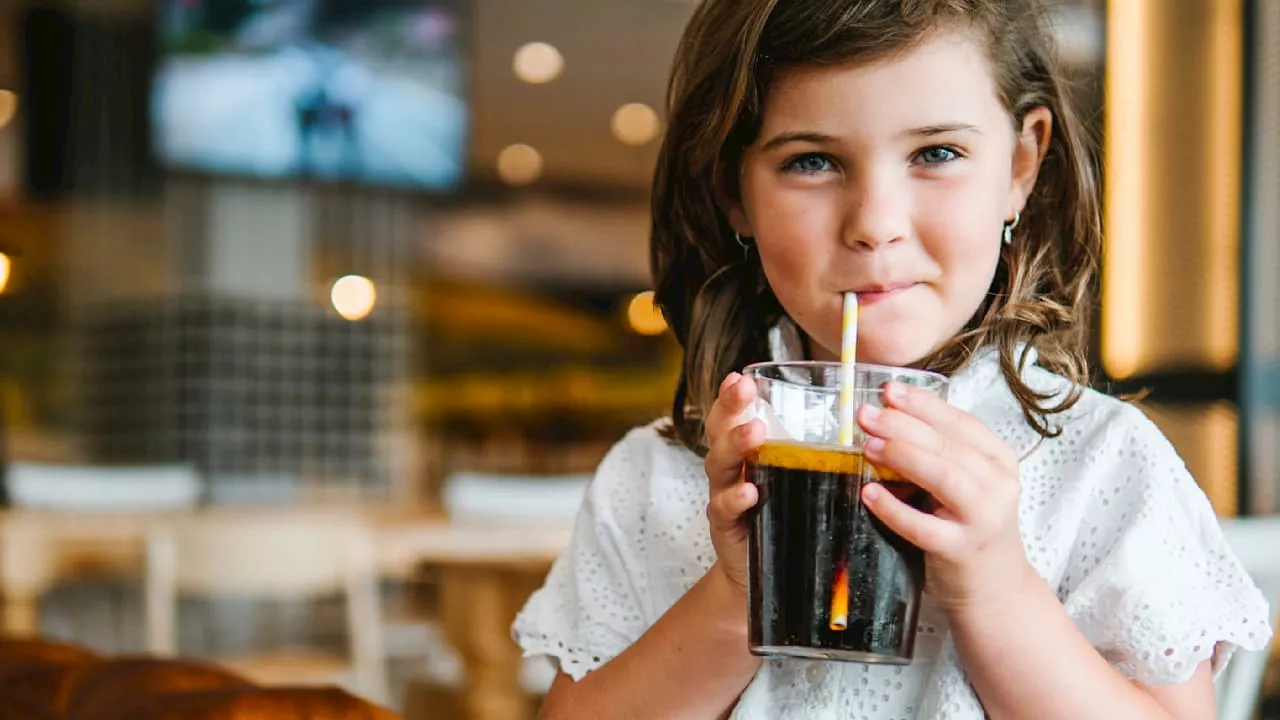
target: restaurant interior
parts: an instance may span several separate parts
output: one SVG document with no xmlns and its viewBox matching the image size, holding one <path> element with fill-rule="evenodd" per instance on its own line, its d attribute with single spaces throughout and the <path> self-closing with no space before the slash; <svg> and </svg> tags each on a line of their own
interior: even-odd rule
<svg viewBox="0 0 1280 720">
<path fill-rule="evenodd" d="M 198 717 L 398 717 L 427 720 L 532 720 L 557 668 L 545 658 L 523 658 L 510 633 L 512 619 L 568 542 L 583 493 L 604 453 L 630 429 L 669 414 L 682 354 L 653 301 L 649 264 L 650 186 L 664 126 L 667 72 L 696 0 L 0 0 L 0 718 L 118 717 L 127 699 L 162 691 L 254 687 L 263 714 Z M 1094 386 L 1135 400 L 1174 442 L 1275 611 L 1280 607 L 1280 526 L 1267 524 L 1280 507 L 1280 1 L 1269 0 L 1055 0 L 1054 28 L 1075 99 L 1095 136 L 1103 186 L 1106 246 L 1090 353 Z M 1280 718 L 1280 663 L 1243 653 L 1217 682 L 1222 719 Z"/>
</svg>

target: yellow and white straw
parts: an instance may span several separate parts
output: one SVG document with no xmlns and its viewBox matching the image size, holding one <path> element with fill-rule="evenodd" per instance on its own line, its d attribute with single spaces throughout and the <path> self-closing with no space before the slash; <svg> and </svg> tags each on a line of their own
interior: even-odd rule
<svg viewBox="0 0 1280 720">
<path fill-rule="evenodd" d="M 842 446 L 853 446 L 855 430 L 856 356 L 859 305 L 856 293 L 848 292 L 844 296 L 842 323 L 841 354 L 842 372 L 838 411 L 839 415 L 839 432 L 838 443 Z M 848 628 L 849 594 L 848 559 L 842 549 L 837 560 L 833 580 L 829 619 L 829 629 L 840 633 Z"/>
<path fill-rule="evenodd" d="M 854 440 L 855 426 L 856 347 L 857 341 L 859 304 L 856 293 L 847 291 L 844 296 L 842 323 L 841 357 L 842 369 L 842 379 L 839 400 L 839 426 L 838 445 L 851 446 Z"/>
</svg>

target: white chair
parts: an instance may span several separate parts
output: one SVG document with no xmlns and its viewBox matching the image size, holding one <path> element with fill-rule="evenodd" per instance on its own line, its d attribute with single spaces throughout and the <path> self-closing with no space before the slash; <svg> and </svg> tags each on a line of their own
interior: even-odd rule
<svg viewBox="0 0 1280 720">
<path fill-rule="evenodd" d="M 1271 606 L 1273 626 L 1280 615 L 1280 543 L 1280 517 L 1225 519 L 1221 523 L 1226 539 Z M 1251 720 L 1258 702 L 1270 653 L 1270 648 L 1255 652 L 1238 651 L 1224 671 L 1216 678 L 1215 685 L 1219 720 Z"/>
<path fill-rule="evenodd" d="M 195 468 L 188 465 L 122 466 L 92 466 L 17 462 L 10 465 L 7 472 L 6 487 L 11 504 L 16 508 L 85 511 L 126 511 L 130 512 L 184 509 L 197 506 L 201 492 L 201 480 Z"/>
<path fill-rule="evenodd" d="M 228 596 L 281 600 L 295 600 L 339 593 L 345 595 L 347 631 L 350 650 L 348 657 L 302 650 L 285 650 L 238 658 L 210 658 L 262 684 L 340 684 L 371 701 L 385 704 L 389 701 L 380 628 L 380 614 L 371 533 L 358 516 L 335 512 L 289 510 L 281 511 L 232 511 L 204 514 L 153 534 L 148 541 L 146 591 L 148 650 L 159 655 L 173 655 L 176 650 L 176 614 L 179 595 Z"/>
<path fill-rule="evenodd" d="M 446 479 L 443 490 L 443 502 L 448 516 L 456 521 L 499 522 L 573 523 L 591 475 L 541 476 L 505 475 L 471 472 L 455 472 Z"/>
<path fill-rule="evenodd" d="M 453 523 L 470 527 L 478 540 L 491 527 L 527 527 L 532 532 L 545 531 L 546 526 L 572 525 L 591 475 L 523 475 L 474 472 L 454 472 L 445 480 L 442 495 L 446 513 Z M 446 696 L 455 701 L 468 682 L 463 659 L 449 641 L 448 634 L 436 618 L 412 617 L 389 623 L 386 630 L 397 639 L 387 638 L 392 657 L 419 662 L 406 679 L 406 697 L 426 693 L 437 703 L 447 703 Z M 556 676 L 556 667 L 544 657 L 524 658 L 519 669 L 520 689 L 531 698 L 545 695 Z M 520 597 L 511 609 L 512 616 L 526 598 Z"/>
<path fill-rule="evenodd" d="M 8 466 L 5 487 L 11 505 L 17 509 L 70 515 L 74 513 L 120 514 L 190 510 L 198 505 L 202 491 L 202 481 L 195 467 L 184 464 L 122 466 L 106 466 L 33 462 L 14 462 Z M 65 577 L 53 567 L 60 551 L 44 543 L 40 547 L 50 565 L 42 584 L 23 587 L 22 593 L 33 593 L 36 599 L 23 602 L 29 606 L 14 622 L 33 631 L 74 638 L 109 653 L 136 646 L 141 616 L 126 589 L 109 578 L 76 576 L 71 583 L 72 588 L 58 587 Z M 76 522 L 62 516 L 56 522 Z"/>
</svg>

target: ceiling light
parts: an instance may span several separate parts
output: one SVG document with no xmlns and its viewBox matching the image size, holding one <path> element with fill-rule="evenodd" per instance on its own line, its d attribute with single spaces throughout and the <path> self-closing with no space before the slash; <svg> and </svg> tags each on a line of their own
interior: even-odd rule
<svg viewBox="0 0 1280 720">
<path fill-rule="evenodd" d="M 513 62 L 513 70 L 519 79 L 532 84 L 543 84 L 555 80 L 562 72 L 564 65 L 564 58 L 557 48 L 545 42 L 530 42 L 520 47 L 515 54 Z"/>
<path fill-rule="evenodd" d="M 502 180 L 511 186 L 523 186 L 531 184 L 541 177 L 543 169 L 543 157 L 534 147 L 524 144 L 514 144 L 503 149 L 498 156 L 497 165 L 497 171 Z"/>
<path fill-rule="evenodd" d="M 644 291 L 634 296 L 628 305 L 627 314 L 627 321 L 632 330 L 640 335 L 653 336 L 659 335 L 666 331 L 668 326 L 663 316 L 654 303 L 654 291 Z"/>
<path fill-rule="evenodd" d="M 368 278 L 358 275 L 346 275 L 336 280 L 333 284 L 330 295 L 331 303 L 340 316 L 350 321 L 358 321 L 368 316 L 373 310 L 377 300 L 377 292 L 374 283 Z"/>
<path fill-rule="evenodd" d="M 613 134 L 621 142 L 628 145 L 638 146 L 643 145 L 653 140 L 658 135 L 660 128 L 660 122 L 657 114 L 650 106 L 640 103 L 631 103 L 622 106 L 615 111 L 611 124 Z"/>
</svg>

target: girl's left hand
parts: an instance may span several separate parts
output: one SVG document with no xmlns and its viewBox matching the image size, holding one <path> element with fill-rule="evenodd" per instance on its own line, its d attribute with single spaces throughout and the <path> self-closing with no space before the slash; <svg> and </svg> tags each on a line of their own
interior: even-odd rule
<svg viewBox="0 0 1280 720">
<path fill-rule="evenodd" d="M 886 408 L 861 407 L 857 418 L 868 437 L 863 453 L 871 463 L 896 473 L 931 494 L 939 508 L 932 514 L 916 510 L 876 483 L 863 486 L 862 498 L 868 508 L 891 529 L 926 553 L 926 592 L 947 611 L 968 608 L 1007 594 L 1030 567 L 1019 530 L 1019 475 L 1017 454 L 977 418 L 956 408 L 931 393 L 900 383 L 889 383 L 884 387 Z"/>
</svg>

